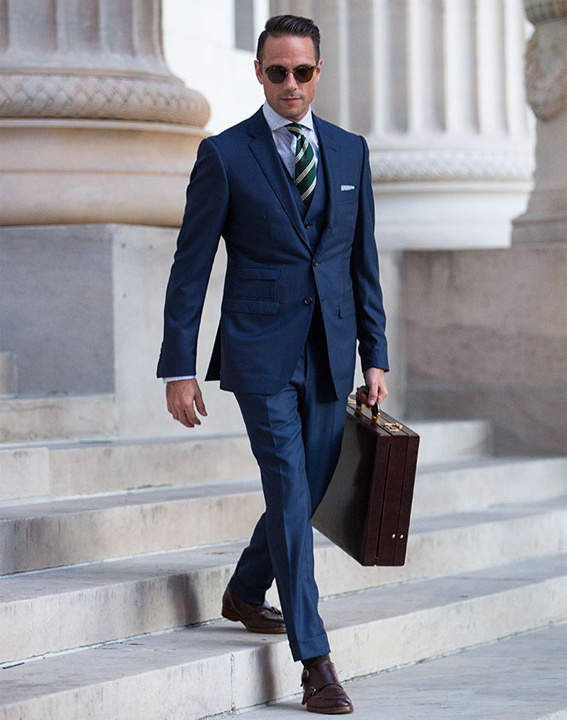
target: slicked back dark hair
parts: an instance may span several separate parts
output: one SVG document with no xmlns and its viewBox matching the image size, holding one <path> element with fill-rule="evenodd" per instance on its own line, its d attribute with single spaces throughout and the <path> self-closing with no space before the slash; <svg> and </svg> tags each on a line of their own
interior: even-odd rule
<svg viewBox="0 0 567 720">
<path fill-rule="evenodd" d="M 270 18 L 266 23 L 265 28 L 259 36 L 257 47 L 257 60 L 261 65 L 264 46 L 268 37 L 280 37 L 288 35 L 303 37 L 310 37 L 313 43 L 316 62 L 320 60 L 320 33 L 319 29 L 311 19 L 293 15 L 281 15 Z"/>
</svg>

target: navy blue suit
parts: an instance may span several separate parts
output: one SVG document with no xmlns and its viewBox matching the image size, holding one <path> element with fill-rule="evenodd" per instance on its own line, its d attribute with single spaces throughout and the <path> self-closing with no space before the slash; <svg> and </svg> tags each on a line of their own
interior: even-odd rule
<svg viewBox="0 0 567 720">
<path fill-rule="evenodd" d="M 231 589 L 245 601 L 261 603 L 275 576 L 293 657 L 304 659 L 328 652 L 327 638 L 317 610 L 317 589 L 313 576 L 312 533 L 310 519 L 324 493 L 338 458 L 347 396 L 353 385 L 357 337 L 363 370 L 372 367 L 388 369 L 385 326 L 374 233 L 374 207 L 366 140 L 313 116 L 320 149 L 316 192 L 307 212 L 278 154 L 271 133 L 261 110 L 247 120 L 201 143 L 187 192 L 187 204 L 166 296 L 164 337 L 157 376 L 169 377 L 195 374 L 197 336 L 207 284 L 220 237 L 224 237 L 228 258 L 219 329 L 206 379 L 220 379 L 222 389 L 234 392 L 241 408 L 253 450 L 260 467 L 267 511 L 261 518 L 231 580 Z"/>
</svg>

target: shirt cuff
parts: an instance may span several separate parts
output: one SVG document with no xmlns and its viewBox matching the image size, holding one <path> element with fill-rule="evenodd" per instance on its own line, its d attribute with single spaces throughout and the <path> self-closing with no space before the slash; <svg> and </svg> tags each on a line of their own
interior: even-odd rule
<svg viewBox="0 0 567 720">
<path fill-rule="evenodd" d="M 190 376 L 185 376 L 167 377 L 163 378 L 164 385 L 165 384 L 169 382 L 180 380 L 189 379 L 194 379 L 197 377 L 194 375 Z"/>
</svg>

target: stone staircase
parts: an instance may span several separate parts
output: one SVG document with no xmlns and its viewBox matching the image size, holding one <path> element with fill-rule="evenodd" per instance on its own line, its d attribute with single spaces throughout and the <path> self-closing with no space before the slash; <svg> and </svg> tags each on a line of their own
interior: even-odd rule
<svg viewBox="0 0 567 720">
<path fill-rule="evenodd" d="M 263 504 L 256 468 L 245 437 L 186 435 L 167 438 L 117 438 L 113 396 L 84 398 L 0 399 L 0 655 L 0 720 L 194 720 L 258 705 L 297 694 L 300 670 L 291 660 L 286 638 L 247 634 L 239 625 L 219 619 L 221 594 Z M 471 648 L 531 631 L 549 632 L 549 625 L 566 619 L 564 542 L 565 537 L 567 458 L 492 458 L 490 428 L 481 421 L 451 422 L 411 422 L 422 438 L 407 563 L 403 568 L 362 568 L 318 534 L 315 549 L 322 613 L 328 629 L 335 662 L 343 679 L 358 678 Z M 260 718 L 279 709 L 266 707 L 249 715 Z M 537 633 L 524 636 L 518 646 L 525 649 Z M 544 714 L 535 711 L 525 720 L 543 720 Z"/>
</svg>

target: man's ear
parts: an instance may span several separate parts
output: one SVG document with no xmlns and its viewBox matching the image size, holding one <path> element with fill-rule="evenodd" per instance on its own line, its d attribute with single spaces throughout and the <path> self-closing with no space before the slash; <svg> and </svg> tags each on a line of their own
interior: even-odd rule
<svg viewBox="0 0 567 720">
<path fill-rule="evenodd" d="M 263 75 L 260 64 L 258 60 L 254 60 L 255 73 L 257 78 L 258 82 L 263 85 L 264 84 L 264 80 Z"/>
</svg>

